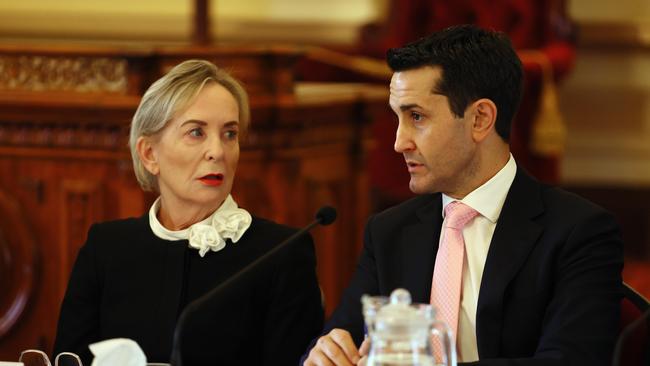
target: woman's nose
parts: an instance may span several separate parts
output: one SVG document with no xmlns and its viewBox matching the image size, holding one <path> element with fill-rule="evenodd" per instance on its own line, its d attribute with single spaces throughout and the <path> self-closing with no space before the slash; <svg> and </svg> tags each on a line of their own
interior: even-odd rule
<svg viewBox="0 0 650 366">
<path fill-rule="evenodd" d="M 206 142 L 208 142 L 206 153 L 206 159 L 209 160 L 220 160 L 223 156 L 224 151 L 221 140 L 217 138 L 212 138 L 214 139 L 210 139 Z"/>
</svg>

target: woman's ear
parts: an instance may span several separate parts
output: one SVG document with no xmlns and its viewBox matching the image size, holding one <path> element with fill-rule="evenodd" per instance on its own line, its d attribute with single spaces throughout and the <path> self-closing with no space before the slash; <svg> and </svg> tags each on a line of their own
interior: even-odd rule
<svg viewBox="0 0 650 366">
<path fill-rule="evenodd" d="M 150 137 L 140 136 L 136 143 L 136 150 L 141 161 L 146 170 L 153 175 L 158 175 L 159 171 L 159 167 L 156 154 L 155 154 L 153 145 Z"/>
<path fill-rule="evenodd" d="M 496 106 L 492 100 L 486 98 L 482 98 L 472 103 L 473 112 L 474 118 L 472 128 L 472 136 L 476 142 L 481 142 L 488 136 L 491 131 L 495 131 L 495 125 L 497 114 L 497 110 Z"/>
</svg>

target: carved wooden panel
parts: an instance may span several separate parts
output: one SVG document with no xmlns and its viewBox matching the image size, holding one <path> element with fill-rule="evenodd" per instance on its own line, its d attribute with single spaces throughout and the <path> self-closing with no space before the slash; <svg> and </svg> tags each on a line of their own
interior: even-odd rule
<svg viewBox="0 0 650 366">
<path fill-rule="evenodd" d="M 125 93 L 127 88 L 127 61 L 123 59 L 118 59 L 103 57 L 76 57 L 33 55 L 1 55 L 0 60 L 0 89 L 31 91 L 61 91 Z"/>
<path fill-rule="evenodd" d="M 60 214 L 58 215 L 60 222 L 59 226 L 61 230 L 60 235 L 60 241 L 61 258 L 59 270 L 65 275 L 61 277 L 62 282 L 58 285 L 63 294 L 67 285 L 67 276 L 71 271 L 73 263 L 79 249 L 85 241 L 88 228 L 94 223 L 102 220 L 104 216 L 103 204 L 104 192 L 101 182 L 90 180 L 77 180 L 65 179 L 61 182 L 60 191 Z"/>
<path fill-rule="evenodd" d="M 4 218 L 0 222 L 0 290 L 0 336 L 0 340 L 11 334 L 11 330 L 24 315 L 29 302 L 33 300 L 32 293 L 34 289 L 35 275 L 37 268 L 35 242 L 30 233 L 30 226 L 18 202 L 0 188 L 0 217 Z"/>
<path fill-rule="evenodd" d="M 109 125 L 96 123 L 59 125 L 51 123 L 27 122 L 0 122 L 0 146 L 41 147 L 63 147 L 117 150 L 122 151 L 126 145 L 128 136 L 124 125 Z"/>
<path fill-rule="evenodd" d="M 66 287 L 70 269 L 79 248 L 85 240 L 90 223 L 110 218 L 140 215 L 149 200 L 135 183 L 129 160 L 125 161 L 123 152 L 95 156 L 91 151 L 75 151 L 50 149 L 6 148 L 0 151 L 0 186 L 17 197 L 28 216 L 39 253 L 38 269 L 32 299 L 24 316 L 14 326 L 6 339 L 0 339 L 0 359 L 12 359 L 21 349 L 30 348 L 50 349 L 53 343 L 59 306 Z M 0 222 L 4 222 L 4 216 L 0 216 Z"/>
</svg>

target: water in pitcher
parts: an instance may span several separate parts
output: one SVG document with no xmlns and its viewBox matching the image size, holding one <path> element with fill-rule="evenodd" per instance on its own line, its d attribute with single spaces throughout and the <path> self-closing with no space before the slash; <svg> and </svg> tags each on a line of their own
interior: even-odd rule
<svg viewBox="0 0 650 366">
<path fill-rule="evenodd" d="M 443 362 L 444 366 L 457 366 L 454 346 L 452 346 L 453 336 L 448 326 L 435 318 L 435 309 L 429 304 L 412 303 L 410 293 L 404 289 L 396 289 L 391 294 L 390 298 L 364 295 L 362 299 L 364 318 L 370 341 L 370 346 L 368 356 L 368 366 L 403 366 L 407 365 L 418 366 L 433 366 L 437 364 L 434 352 L 438 353 L 447 362 Z M 431 344 L 432 338 L 440 342 L 440 350 L 435 351 Z"/>
<path fill-rule="evenodd" d="M 377 355 L 368 359 L 367 366 L 436 366 L 434 358 L 430 356 L 422 354 L 415 355 L 411 354 L 380 354 L 382 355 Z"/>
</svg>

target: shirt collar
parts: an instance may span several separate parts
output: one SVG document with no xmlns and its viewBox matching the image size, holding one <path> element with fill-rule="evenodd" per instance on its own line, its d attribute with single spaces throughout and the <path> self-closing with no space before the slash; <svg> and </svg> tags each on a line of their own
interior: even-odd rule
<svg viewBox="0 0 650 366">
<path fill-rule="evenodd" d="M 505 165 L 499 172 L 486 182 L 467 195 L 460 201 L 476 210 L 483 216 L 493 223 L 497 222 L 508 192 L 516 175 L 517 165 L 511 153 L 508 161 Z M 458 200 L 442 193 L 442 215 L 445 216 L 445 207 L 450 203 Z"/>
<path fill-rule="evenodd" d="M 160 196 L 154 203 L 149 211 L 149 223 L 153 233 L 161 239 L 173 241 L 188 239 L 190 247 L 198 249 L 201 258 L 209 251 L 218 251 L 224 248 L 227 240 L 231 240 L 232 243 L 236 243 L 251 225 L 252 217 L 246 210 L 238 207 L 236 203 L 229 194 L 228 196 L 217 210 L 204 220 L 198 222 L 183 230 L 174 231 L 166 228 L 161 224 L 157 218 L 157 213 L 160 207 Z"/>
<path fill-rule="evenodd" d="M 154 234 L 161 239 L 173 241 L 178 240 L 188 239 L 190 227 L 182 230 L 169 230 L 160 223 L 157 217 L 157 212 L 159 211 L 161 202 L 161 197 L 158 197 L 152 205 L 149 211 L 149 224 Z M 224 205 L 225 201 L 220 207 L 208 217 L 198 223 L 199 224 L 207 224 L 211 222 L 212 218 L 216 213 Z M 227 198 L 230 198 L 230 194 Z"/>
</svg>

